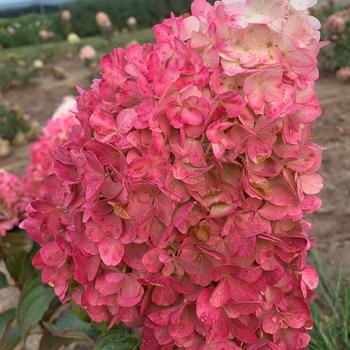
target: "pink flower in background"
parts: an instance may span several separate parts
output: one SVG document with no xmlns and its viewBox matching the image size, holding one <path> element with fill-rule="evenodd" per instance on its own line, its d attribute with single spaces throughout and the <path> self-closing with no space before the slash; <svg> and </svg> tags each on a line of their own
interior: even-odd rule
<svg viewBox="0 0 350 350">
<path fill-rule="evenodd" d="M 72 16 L 71 12 L 68 10 L 63 10 L 61 14 L 61 17 L 62 21 L 67 22 L 69 22 L 71 20 Z"/>
<path fill-rule="evenodd" d="M 31 146 L 31 162 L 23 179 L 24 193 L 29 200 L 42 198 L 46 190 L 45 185 L 47 180 L 54 172 L 52 155 L 58 147 L 66 142 L 70 133 L 72 132 L 73 126 L 79 124 L 75 117 L 76 107 L 76 103 L 74 97 L 70 96 L 66 96 L 61 104 L 54 113 L 52 118 L 44 129 L 41 137 Z"/>
<path fill-rule="evenodd" d="M 47 40 L 51 38 L 55 35 L 54 33 L 46 30 L 40 30 L 39 33 L 39 37 L 43 40 Z"/>
<path fill-rule="evenodd" d="M 345 19 L 340 15 L 337 13 L 336 13 L 327 18 L 327 19 L 324 25 L 325 31 L 328 33 L 341 33 L 344 31 L 346 23 L 345 24 Z"/>
<path fill-rule="evenodd" d="M 340 68 L 336 73 L 336 76 L 338 80 L 346 82 L 346 81 L 350 81 L 350 67 L 342 67 L 344 68 Z"/>
<path fill-rule="evenodd" d="M 79 56 L 80 60 L 85 61 L 89 61 L 93 60 L 97 58 L 97 53 L 93 46 L 89 45 L 85 45 L 80 49 Z"/>
<path fill-rule="evenodd" d="M 23 190 L 21 181 L 14 175 L 0 168 L 0 236 L 5 236 L 6 232 L 17 226 L 20 221 L 23 217 L 25 205 L 25 201 L 23 199 Z"/>
<path fill-rule="evenodd" d="M 101 11 L 96 14 L 96 22 L 99 27 L 103 29 L 107 29 L 112 27 L 112 24 L 110 19 L 107 13 Z"/>
<path fill-rule="evenodd" d="M 321 207 L 317 195 L 324 182 L 318 173 L 323 149 L 312 143 L 311 123 L 320 115 L 319 102 L 314 91 L 314 83 L 318 76 L 319 24 L 306 11 L 315 1 L 218 1 L 212 6 L 204 0 L 195 0 L 192 5 L 192 15 L 167 19 L 154 27 L 156 43 L 115 49 L 101 60 L 102 79 L 96 79 L 88 91 L 80 90 L 76 105 L 77 126 L 67 118 L 61 119 L 57 141 L 42 139 L 40 145 L 47 143 L 48 157 L 38 154 L 32 165 L 31 179 L 39 179 L 40 196 L 28 206 L 28 217 L 21 225 L 41 247 L 32 263 L 42 271 L 43 281 L 51 285 L 62 301 L 72 300 L 84 308 L 93 320 L 111 324 L 122 322 L 133 328 L 143 328 L 143 350 L 218 350 L 257 349 L 288 350 L 307 349 L 312 320 L 309 308 L 318 280 L 317 273 L 307 263 L 307 255 L 313 244 L 309 236 L 311 225 L 303 217 Z M 104 15 L 99 15 L 100 23 L 110 24 Z"/>
</svg>

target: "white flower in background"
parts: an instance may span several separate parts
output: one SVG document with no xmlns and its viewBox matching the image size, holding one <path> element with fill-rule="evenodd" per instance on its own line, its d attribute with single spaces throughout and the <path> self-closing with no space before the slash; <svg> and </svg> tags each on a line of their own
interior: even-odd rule
<svg viewBox="0 0 350 350">
<path fill-rule="evenodd" d="M 9 25 L 6 29 L 9 34 L 13 34 L 17 31 L 16 30 L 14 27 L 10 26 Z"/>
<path fill-rule="evenodd" d="M 61 17 L 62 21 L 67 22 L 69 22 L 70 21 L 72 16 L 70 11 L 68 10 L 63 10 L 61 14 Z"/>
<path fill-rule="evenodd" d="M 27 141 L 26 134 L 23 132 L 19 131 L 15 136 L 14 141 L 13 139 L 13 144 L 16 146 L 20 147 L 25 145 L 26 143 L 27 145 Z"/>
<path fill-rule="evenodd" d="M 76 45 L 77 44 L 80 42 L 80 37 L 75 33 L 70 33 L 69 35 L 68 33 L 67 39 L 68 43 L 72 45 Z"/>
<path fill-rule="evenodd" d="M 44 66 L 44 64 L 42 60 L 38 59 L 36 59 L 33 63 L 33 67 L 36 69 L 42 69 Z"/>
<path fill-rule="evenodd" d="M 5 139 L 1 138 L 0 139 L 0 158 L 6 157 L 7 156 L 11 153 L 11 149 L 9 141 Z"/>
<path fill-rule="evenodd" d="M 79 58 L 83 61 L 89 61 L 93 60 L 97 57 L 97 53 L 94 47 L 90 45 L 86 45 L 82 47 L 79 54 Z"/>
<path fill-rule="evenodd" d="M 137 24 L 137 20 L 136 18 L 131 16 L 131 18 L 130 16 L 127 20 L 127 25 L 130 27 L 135 27 Z"/>
</svg>

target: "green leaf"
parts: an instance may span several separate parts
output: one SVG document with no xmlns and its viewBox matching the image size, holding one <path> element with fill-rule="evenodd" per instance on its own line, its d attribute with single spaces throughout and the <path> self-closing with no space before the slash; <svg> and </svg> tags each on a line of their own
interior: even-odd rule
<svg viewBox="0 0 350 350">
<path fill-rule="evenodd" d="M 18 344 L 22 341 L 21 333 L 20 333 L 19 329 L 15 328 L 17 329 L 12 330 L 5 339 L 4 343 L 1 348 L 1 350 L 11 350 L 15 349 Z"/>
<path fill-rule="evenodd" d="M 33 241 L 29 239 L 25 231 L 21 230 L 10 231 L 5 237 L 2 237 L 0 243 L 3 253 L 6 255 L 19 252 L 27 252 L 27 253 L 31 251 L 33 245 Z"/>
<path fill-rule="evenodd" d="M 6 108 L 4 106 L 0 106 L 0 137 L 11 140 L 16 136 L 17 132 L 22 131 L 28 131 L 29 127 L 28 123 L 17 111 Z"/>
<path fill-rule="evenodd" d="M 76 317 L 85 322 L 86 322 L 90 323 L 91 321 L 89 317 L 85 311 L 80 306 L 73 302 L 71 302 L 70 305 L 72 311 L 75 315 Z"/>
<path fill-rule="evenodd" d="M 100 333 L 96 330 L 88 323 L 81 320 L 73 313 L 71 311 L 67 311 L 62 313 L 58 319 L 53 323 L 45 323 L 45 326 L 53 335 L 65 338 L 73 339 L 84 340 L 96 339 Z"/>
<path fill-rule="evenodd" d="M 37 270 L 35 270 L 32 264 L 32 261 L 39 248 L 38 244 L 34 244 L 30 252 L 26 254 L 25 258 L 22 262 L 22 264 L 19 277 L 19 284 L 23 287 L 25 287 L 28 283 L 36 278 L 39 274 Z"/>
<path fill-rule="evenodd" d="M 16 316 L 16 309 L 14 308 L 12 308 L 0 314 L 0 338 L 1 340 L 8 327 L 15 318 Z"/>
<path fill-rule="evenodd" d="M 56 350 L 61 349 L 62 345 L 66 345 L 72 342 L 73 340 L 52 335 L 49 331 L 44 331 L 43 336 L 41 339 L 40 343 L 39 350 Z"/>
<path fill-rule="evenodd" d="M 31 327 L 41 321 L 45 313 L 49 308 L 51 302 L 55 296 L 52 289 L 39 283 L 37 279 L 24 290 L 20 298 L 17 316 L 19 327 L 24 338 L 27 334 Z"/>
<path fill-rule="evenodd" d="M 5 256 L 4 261 L 6 265 L 8 271 L 11 276 L 17 284 L 23 285 L 26 280 L 34 278 L 35 271 L 31 265 L 31 261 L 34 253 L 33 242 L 29 239 L 24 231 L 17 230 L 9 233 L 4 237 L 0 241 L 1 249 Z"/>
<path fill-rule="evenodd" d="M 4 288 L 8 286 L 8 283 L 6 275 L 2 272 L 0 272 L 0 289 Z"/>
<path fill-rule="evenodd" d="M 21 274 L 21 268 L 25 259 L 25 255 L 20 252 L 18 252 L 6 256 L 4 260 L 7 269 L 12 278 L 17 282 L 18 282 Z"/>
<path fill-rule="evenodd" d="M 127 335 L 122 335 L 119 333 L 111 333 L 113 334 L 108 334 L 99 338 L 95 347 L 94 350 L 134 350 L 139 349 L 140 342 L 141 342 L 139 338 L 134 337 Z"/>
<path fill-rule="evenodd" d="M 110 325 L 106 322 L 99 322 L 91 321 L 91 324 L 93 328 L 101 333 L 104 333 L 108 331 L 109 330 L 108 325 Z"/>
</svg>

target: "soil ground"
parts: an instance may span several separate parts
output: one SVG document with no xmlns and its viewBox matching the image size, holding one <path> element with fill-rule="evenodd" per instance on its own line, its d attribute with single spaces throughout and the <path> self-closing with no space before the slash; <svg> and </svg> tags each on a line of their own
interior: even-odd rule
<svg viewBox="0 0 350 350">
<path fill-rule="evenodd" d="M 314 125 L 314 142 L 325 147 L 322 171 L 325 181 L 325 187 L 322 193 L 323 205 L 320 211 L 309 218 L 314 224 L 313 234 L 317 237 L 317 247 L 326 269 L 330 277 L 335 277 L 341 265 L 347 276 L 350 277 L 350 135 L 350 84 L 344 84 L 337 81 L 333 78 L 323 77 L 317 84 L 317 89 L 323 109 L 323 115 Z M 87 86 L 91 71 L 85 67 L 77 60 L 64 61 L 55 63 L 64 69 L 66 78 L 58 81 L 48 73 L 44 73 L 39 84 L 14 88 L 3 93 L 4 97 L 13 103 L 18 104 L 24 112 L 29 114 L 43 125 L 58 106 L 65 95 L 73 94 L 76 85 Z M 29 146 L 15 149 L 11 156 L 6 159 L 0 160 L 0 166 L 18 174 L 22 173 L 28 161 Z M 8 296 L 1 292 L 0 297 L 0 310 L 16 302 L 16 296 L 9 290 Z M 29 350 L 37 350 L 34 344 Z"/>
</svg>

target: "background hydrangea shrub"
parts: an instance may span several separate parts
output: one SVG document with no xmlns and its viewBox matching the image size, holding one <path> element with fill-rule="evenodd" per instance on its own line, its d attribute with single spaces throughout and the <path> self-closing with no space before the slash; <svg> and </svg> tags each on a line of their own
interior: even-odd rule
<svg viewBox="0 0 350 350">
<path fill-rule="evenodd" d="M 76 108 L 76 103 L 74 97 L 70 96 L 66 96 L 61 104 L 54 113 L 47 125 L 44 129 L 40 138 L 31 146 L 31 161 L 29 166 L 23 179 L 23 186 L 25 195 L 28 201 L 35 199 L 44 198 L 46 190 L 46 184 L 49 178 L 54 175 L 54 167 L 52 154 L 59 145 L 63 144 L 67 141 L 74 126 L 79 124 L 75 116 Z"/>
<path fill-rule="evenodd" d="M 43 197 L 31 203 L 23 227 L 41 247 L 32 263 L 42 271 L 42 280 L 53 287 L 62 301 L 73 300 L 83 308 L 95 322 L 122 323 L 132 328 L 142 328 L 143 350 L 199 349 L 203 350 L 268 349 L 291 350 L 307 348 L 312 321 L 309 309 L 318 280 L 317 272 L 306 262 L 308 251 L 315 245 L 309 234 L 312 225 L 304 220 L 304 215 L 314 212 L 321 205 L 317 194 L 323 186 L 319 171 L 322 148 L 312 142 L 312 122 L 320 116 L 319 102 L 313 88 L 318 75 L 317 58 L 320 47 L 319 22 L 306 11 L 315 1 L 284 0 L 250 1 L 223 0 L 211 5 L 204 0 L 194 0 L 191 16 L 173 17 L 154 27 L 156 45 L 131 45 L 126 49 L 115 49 L 101 60 L 102 78 L 94 81 L 89 91 L 81 90 L 77 102 L 77 114 L 81 127 L 75 127 L 68 141 L 53 151 L 53 171 L 44 183 Z"/>
<path fill-rule="evenodd" d="M 21 181 L 14 175 L 0 168 L 0 232 L 0 236 L 5 236 L 7 231 L 13 229 L 22 220 L 24 212 L 25 203 L 22 198 L 23 194 L 23 189 Z"/>
</svg>

